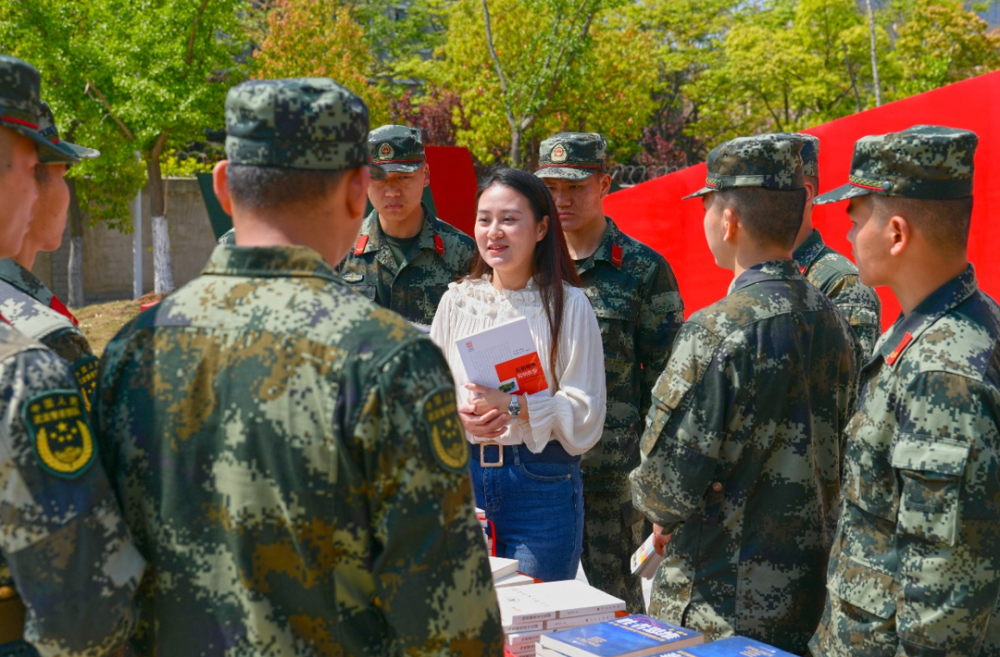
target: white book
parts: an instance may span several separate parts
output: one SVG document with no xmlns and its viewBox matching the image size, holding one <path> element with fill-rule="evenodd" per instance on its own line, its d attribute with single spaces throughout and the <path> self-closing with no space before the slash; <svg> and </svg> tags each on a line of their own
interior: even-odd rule
<svg viewBox="0 0 1000 657">
<path fill-rule="evenodd" d="M 546 629 L 563 629 L 607 621 L 615 618 L 615 612 L 607 612 L 599 614 L 562 618 L 558 618 L 554 620 L 544 621 L 544 625 Z"/>
<path fill-rule="evenodd" d="M 519 573 L 515 573 L 502 578 L 494 580 L 494 584 L 495 588 L 513 586 L 522 586 L 536 583 L 532 577 Z"/>
<path fill-rule="evenodd" d="M 516 573 L 519 565 L 518 560 L 490 556 L 489 560 L 494 581 Z"/>
<path fill-rule="evenodd" d="M 530 586 L 505 587 L 496 590 L 503 624 L 592 615 L 625 610 L 625 602 L 577 580 L 541 583 Z"/>
<path fill-rule="evenodd" d="M 513 654 L 516 657 L 533 657 L 535 654 L 535 646 L 536 644 L 526 643 L 516 646 L 505 646 L 505 652 Z"/>
<path fill-rule="evenodd" d="M 534 645 L 537 641 L 539 636 L 546 634 L 550 634 L 554 632 L 554 630 L 543 629 L 530 632 L 519 633 L 515 634 L 509 634 L 505 635 L 505 643 L 509 646 L 519 646 L 525 644 Z"/>
<path fill-rule="evenodd" d="M 513 394 L 533 394 L 548 391 L 548 386 L 526 317 L 515 320 L 459 339 L 455 343 L 460 355 L 467 377 L 471 382 Z"/>
<path fill-rule="evenodd" d="M 502 626 L 504 634 L 513 634 L 545 629 L 544 621 L 534 621 L 532 622 L 511 624 Z"/>
<path fill-rule="evenodd" d="M 566 656 L 552 649 L 544 647 L 540 643 L 536 643 L 534 653 L 535 657 L 564 657 Z"/>
</svg>

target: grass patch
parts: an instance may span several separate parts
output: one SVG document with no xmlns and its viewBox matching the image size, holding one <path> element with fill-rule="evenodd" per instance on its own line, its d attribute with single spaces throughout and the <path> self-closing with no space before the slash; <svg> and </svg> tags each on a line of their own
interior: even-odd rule
<svg viewBox="0 0 1000 657">
<path fill-rule="evenodd" d="M 140 302 L 144 303 L 153 300 L 144 298 L 137 300 L 117 301 L 91 305 L 76 309 L 72 311 L 79 321 L 79 328 L 87 338 L 94 352 L 100 358 L 107 344 L 121 328 L 140 313 Z"/>
</svg>

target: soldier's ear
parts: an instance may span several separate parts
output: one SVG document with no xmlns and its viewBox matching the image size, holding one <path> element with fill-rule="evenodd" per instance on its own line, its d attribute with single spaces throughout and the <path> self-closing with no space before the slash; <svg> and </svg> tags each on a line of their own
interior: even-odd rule
<svg viewBox="0 0 1000 657">
<path fill-rule="evenodd" d="M 602 199 L 609 193 L 612 180 L 611 179 L 611 175 L 605 172 L 601 172 L 598 174 L 600 177 L 600 195 Z"/>
<path fill-rule="evenodd" d="M 906 250 L 914 236 L 913 231 L 913 227 L 910 221 L 899 215 L 894 215 L 886 222 L 884 234 L 889 244 L 889 251 L 892 256 L 899 256 Z"/>
<path fill-rule="evenodd" d="M 233 213 L 232 206 L 232 200 L 228 186 L 228 161 L 224 160 L 217 163 L 213 169 L 213 189 L 222 209 L 231 217 Z"/>
<path fill-rule="evenodd" d="M 346 172 L 346 177 L 341 183 L 345 188 L 345 200 L 349 217 L 356 219 L 363 217 L 368 197 L 368 191 L 371 179 L 370 169 L 365 165 Z"/>
<path fill-rule="evenodd" d="M 422 168 L 424 173 L 424 187 L 430 186 L 430 169 L 429 165 L 426 161 L 422 164 Z"/>
<path fill-rule="evenodd" d="M 731 242 L 735 240 L 740 226 L 740 221 L 738 213 L 730 207 L 726 207 L 723 211 L 722 215 L 724 231 L 723 240 L 727 242 Z"/>
</svg>

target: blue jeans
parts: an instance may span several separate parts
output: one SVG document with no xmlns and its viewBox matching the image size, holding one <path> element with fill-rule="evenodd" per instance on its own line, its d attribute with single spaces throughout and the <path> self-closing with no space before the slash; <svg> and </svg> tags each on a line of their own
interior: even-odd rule
<svg viewBox="0 0 1000 657">
<path fill-rule="evenodd" d="M 543 581 L 567 580 L 576 578 L 582 551 L 583 523 L 583 500 L 579 458 L 571 459 L 558 443 L 552 441 L 540 455 L 531 454 L 524 445 L 504 446 L 504 466 L 495 468 L 481 467 L 478 450 L 474 448 L 470 466 L 477 507 L 483 508 L 496 529 L 495 543 L 497 556 L 519 560 L 519 571 Z M 488 447 L 486 453 L 487 462 L 497 461 L 497 447 Z"/>
</svg>

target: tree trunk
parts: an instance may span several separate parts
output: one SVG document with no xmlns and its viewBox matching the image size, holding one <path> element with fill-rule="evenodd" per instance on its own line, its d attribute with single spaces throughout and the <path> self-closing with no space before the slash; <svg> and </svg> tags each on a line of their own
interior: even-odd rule
<svg viewBox="0 0 1000 657">
<path fill-rule="evenodd" d="M 157 139 L 146 160 L 150 194 L 150 207 L 152 219 L 152 231 L 154 278 L 154 292 L 159 295 L 166 295 L 174 289 L 169 232 L 165 211 L 165 190 L 160 165 L 160 158 L 168 136 L 162 132 Z"/>
<path fill-rule="evenodd" d="M 69 216 L 70 228 L 70 245 L 67 276 L 67 297 L 66 302 L 70 308 L 78 308 L 84 306 L 83 273 L 83 216 L 76 190 L 75 179 L 67 178 L 66 180 L 70 194 Z"/>
<path fill-rule="evenodd" d="M 866 5 L 869 22 L 870 32 L 871 66 L 872 64 L 873 83 L 876 103 L 876 107 L 881 106 L 881 98 L 876 46 L 876 34 L 874 17 L 871 2 L 871 0 L 866 0 Z"/>
<path fill-rule="evenodd" d="M 510 161 L 510 166 L 513 168 L 519 168 L 521 163 L 520 158 L 521 152 L 521 143 L 522 133 L 521 129 L 514 127 L 511 132 Z"/>
</svg>

